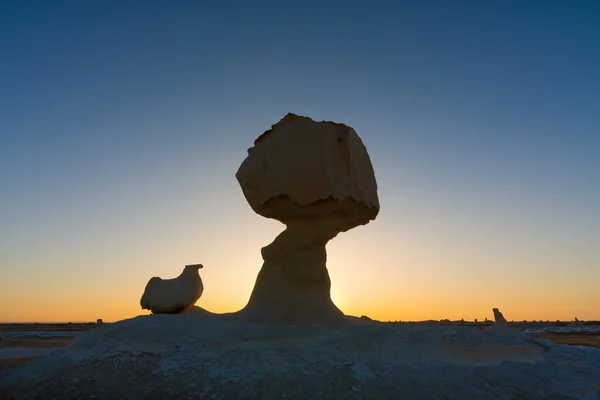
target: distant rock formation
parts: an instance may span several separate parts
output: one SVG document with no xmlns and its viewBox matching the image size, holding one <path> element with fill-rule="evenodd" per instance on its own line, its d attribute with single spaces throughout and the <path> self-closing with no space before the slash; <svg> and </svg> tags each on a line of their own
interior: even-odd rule
<svg viewBox="0 0 600 400">
<path fill-rule="evenodd" d="M 103 320 L 101 319 L 97 319 L 96 324 L 96 326 L 100 326 L 103 325 Z"/>
<path fill-rule="evenodd" d="M 366 148 L 355 130 L 343 124 L 328 122 L 316 122 L 309 118 L 288 114 L 257 139 L 235 175 L 249 204 L 255 212 L 262 216 L 275 219 L 285 224 L 286 228 L 272 243 L 262 249 L 263 265 L 248 303 L 239 314 L 251 320 L 267 320 L 275 322 L 327 321 L 339 319 L 344 315 L 332 301 L 330 295 L 331 282 L 326 266 L 326 244 L 338 234 L 375 219 L 380 209 L 374 171 Z"/>
<path fill-rule="evenodd" d="M 162 279 L 159 277 L 154 277 L 150 279 L 141 298 L 140 302 L 141 308 L 151 310 L 153 314 L 170 313 L 177 313 L 189 306 L 193 305 L 201 296 L 203 292 L 203 284 L 198 271 L 204 267 L 200 264 L 194 265 L 187 265 L 178 277 L 171 279 Z"/>
<path fill-rule="evenodd" d="M 494 330 L 492 331 L 500 330 L 504 330 L 508 328 L 507 322 L 503 315 L 499 310 L 498 308 L 493 308 L 494 317 L 495 321 L 491 326 L 485 329 L 486 330 Z"/>
<path fill-rule="evenodd" d="M 573 322 L 566 326 L 569 328 L 583 328 L 584 326 L 584 324 L 576 317 L 575 317 Z"/>
<path fill-rule="evenodd" d="M 507 322 L 503 315 L 499 310 L 498 308 L 493 308 L 493 310 L 495 322 L 496 325 L 501 325 L 505 327 L 507 326 Z"/>
</svg>

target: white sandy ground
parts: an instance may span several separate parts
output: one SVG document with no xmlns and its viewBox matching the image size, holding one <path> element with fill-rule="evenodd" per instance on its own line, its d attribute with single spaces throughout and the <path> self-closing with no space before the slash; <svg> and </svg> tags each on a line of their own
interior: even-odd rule
<svg viewBox="0 0 600 400">
<path fill-rule="evenodd" d="M 17 331 L 15 332 L 10 331 L 6 332 L 2 332 L 2 335 L 9 338 L 20 339 L 37 339 L 60 338 L 67 338 L 71 337 L 76 336 L 81 332 L 77 331 Z"/>
<path fill-rule="evenodd" d="M 574 327 L 566 326 L 562 327 L 554 326 L 544 327 L 528 328 L 523 332 L 530 333 L 541 333 L 545 332 L 550 333 L 598 333 L 600 336 L 600 325 L 592 325 L 590 326 Z"/>
<path fill-rule="evenodd" d="M 391 324 L 351 319 L 345 324 L 334 326 L 311 325 L 305 326 L 253 324 L 231 320 L 221 316 L 200 313 L 184 315 L 160 315 L 142 316 L 93 329 L 80 334 L 72 345 L 0 375 L 0 399 L 36 399 L 344 399 L 524 399 L 600 399 L 600 349 L 557 345 L 549 341 L 536 342 L 526 334 L 510 329 L 505 332 L 488 332 L 469 327 L 432 326 L 425 324 Z"/>
<path fill-rule="evenodd" d="M 0 360 L 21 358 L 26 357 L 34 357 L 49 354 L 55 351 L 57 348 L 24 348 L 13 347 L 9 348 L 0 348 Z"/>
</svg>

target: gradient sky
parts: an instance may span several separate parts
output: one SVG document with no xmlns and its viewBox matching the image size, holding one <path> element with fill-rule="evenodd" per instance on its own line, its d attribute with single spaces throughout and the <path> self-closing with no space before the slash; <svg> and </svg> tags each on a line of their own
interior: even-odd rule
<svg viewBox="0 0 600 400">
<path fill-rule="evenodd" d="M 245 306 L 261 264 L 260 248 L 272 241 L 284 225 L 256 215 L 246 202 L 234 175 L 254 139 L 288 112 L 342 122 L 355 128 L 368 148 L 378 181 L 381 211 L 376 221 L 338 236 L 327 246 L 333 299 L 346 313 L 388 320 L 492 318 L 491 307 L 499 307 L 508 319 L 600 319 L 600 3 L 596 1 L 419 1 L 407 2 L 275 2 L 131 1 L 6 1 L 0 5 L 0 321 L 112 321 L 142 314 L 138 301 L 150 276 L 174 277 L 188 263 L 203 263 L 204 294 L 197 304 L 215 312 L 233 311 Z"/>
</svg>

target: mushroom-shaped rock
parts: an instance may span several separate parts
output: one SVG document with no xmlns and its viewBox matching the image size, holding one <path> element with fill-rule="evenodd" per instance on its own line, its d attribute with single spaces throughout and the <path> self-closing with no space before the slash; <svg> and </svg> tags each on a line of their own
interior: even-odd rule
<svg viewBox="0 0 600 400">
<path fill-rule="evenodd" d="M 339 233 L 374 220 L 379 211 L 376 179 L 367 149 L 354 129 L 342 124 L 330 122 L 316 122 L 309 118 L 289 114 L 257 139 L 236 173 L 236 177 L 249 204 L 255 212 L 265 217 L 275 219 L 285 224 L 286 228 L 272 243 L 262 249 L 263 265 L 248 303 L 240 313 L 253 320 L 266 320 L 282 322 L 325 321 L 340 319 L 344 315 L 333 303 L 330 296 L 331 283 L 326 266 L 326 244 Z"/>
<path fill-rule="evenodd" d="M 159 277 L 154 277 L 150 279 L 141 298 L 140 302 L 141 308 L 151 310 L 153 314 L 166 313 L 177 313 L 181 311 L 185 308 L 192 305 L 201 297 L 203 290 L 203 284 L 198 271 L 204 267 L 200 264 L 194 265 L 187 265 L 178 277 L 171 279 L 162 279 Z"/>
</svg>

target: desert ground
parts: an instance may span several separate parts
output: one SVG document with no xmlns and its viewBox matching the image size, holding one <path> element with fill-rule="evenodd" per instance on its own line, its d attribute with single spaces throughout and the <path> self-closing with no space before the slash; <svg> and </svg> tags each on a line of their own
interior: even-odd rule
<svg viewBox="0 0 600 400">
<path fill-rule="evenodd" d="M 68 346 L 74 339 L 76 334 L 90 329 L 97 326 L 93 323 L 81 323 L 39 324 L 34 323 L 30 324 L 0 324 L 0 372 L 5 371 L 11 368 L 26 364 L 45 354 L 10 357 L 3 358 L 1 349 L 15 348 L 32 350 L 37 349 L 58 349 Z M 559 344 L 564 344 L 578 346 L 588 346 L 600 348 L 600 332 L 542 332 L 528 333 L 533 337 L 539 339 L 547 339 Z M 543 323 L 533 324 L 513 323 L 508 325 L 521 330 L 533 327 L 541 329 L 548 326 L 565 328 L 570 322 L 560 322 L 558 323 Z M 490 326 L 491 322 L 480 322 L 432 321 L 432 324 L 455 326 L 471 326 L 481 329 Z M 60 332 L 62 336 L 26 336 L 25 338 L 11 337 L 12 332 L 26 333 L 47 332 Z M 595 326 L 592 321 L 588 326 Z M 600 327 L 600 320 L 596 325 Z"/>
<path fill-rule="evenodd" d="M 600 347 L 600 332 L 591 333 L 571 332 L 566 332 L 564 333 L 536 333 L 531 335 L 539 339 L 548 339 L 558 344 L 566 344 L 570 345 L 583 346 Z"/>
<path fill-rule="evenodd" d="M 76 334 L 88 330 L 96 325 L 93 323 L 69 323 L 53 324 L 33 323 L 31 324 L 0 324 L 0 372 L 5 371 L 10 368 L 23 365 L 55 349 L 66 347 L 74 340 Z M 12 350 L 10 354 L 5 354 L 8 348 Z M 54 337 L 53 333 L 60 334 Z M 19 356 L 20 353 L 28 355 Z"/>
<path fill-rule="evenodd" d="M 512 323 L 512 329 L 483 329 L 491 324 L 462 321 L 431 321 L 383 323 L 366 318 L 351 318 L 334 325 L 318 324 L 291 325 L 255 323 L 206 312 L 178 315 L 141 316 L 93 328 L 93 324 L 66 327 L 67 331 L 56 331 L 62 327 L 2 327 L 3 343 L 4 370 L 0 372 L 0 387 L 8 399 L 65 398 L 213 399 L 287 398 L 292 399 L 438 399 L 442 398 L 584 400 L 596 398 L 600 389 L 600 353 L 597 347 L 582 345 L 582 336 L 597 346 L 600 327 L 587 324 L 575 327 L 568 324 Z M 7 357 L 11 351 L 53 351 L 52 355 L 21 354 L 16 357 Z M 558 344 L 550 339 L 576 345 Z"/>
</svg>

